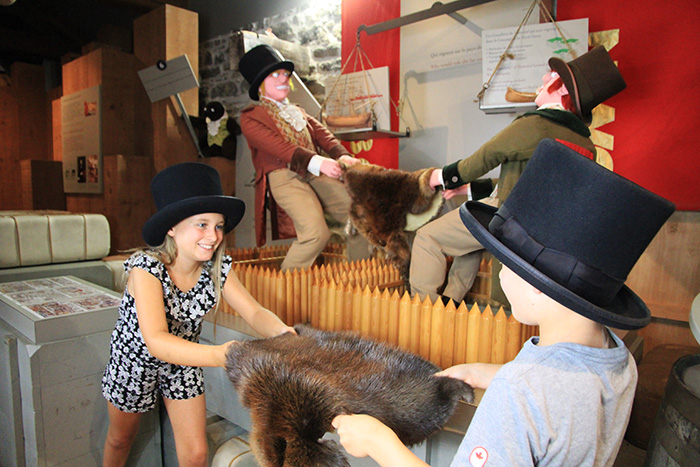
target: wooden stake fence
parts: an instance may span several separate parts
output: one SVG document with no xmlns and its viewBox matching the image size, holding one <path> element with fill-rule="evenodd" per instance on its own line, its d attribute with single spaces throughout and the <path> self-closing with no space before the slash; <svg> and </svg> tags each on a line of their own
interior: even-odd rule
<svg viewBox="0 0 700 467">
<path fill-rule="evenodd" d="M 495 313 L 489 304 L 482 308 L 475 304 L 468 309 L 464 301 L 457 308 L 452 301 L 446 307 L 440 299 L 433 304 L 429 297 L 410 296 L 397 269 L 376 258 L 354 262 L 333 262 L 305 269 L 282 272 L 264 262 L 255 264 L 249 260 L 259 260 L 278 256 L 274 251 L 268 255 L 236 260 L 232 270 L 255 299 L 278 315 L 286 324 L 309 323 L 315 328 L 333 331 L 350 330 L 417 354 L 443 368 L 462 363 L 504 363 L 513 359 L 525 341 L 537 333 L 536 327 L 523 325 L 500 306 Z M 219 311 L 236 314 L 224 301 Z M 490 263 L 482 263 L 482 267 L 490 267 Z"/>
</svg>

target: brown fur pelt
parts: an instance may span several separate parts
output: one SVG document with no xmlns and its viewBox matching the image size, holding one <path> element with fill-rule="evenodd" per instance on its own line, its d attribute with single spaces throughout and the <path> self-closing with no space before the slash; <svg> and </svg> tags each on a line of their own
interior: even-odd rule
<svg viewBox="0 0 700 467">
<path fill-rule="evenodd" d="M 252 425 L 250 441 L 258 462 L 265 467 L 290 467 L 295 466 L 343 467 L 349 465 L 338 444 L 334 440 L 321 439 L 325 433 L 333 430 L 331 423 L 335 415 L 359 413 L 374 416 L 394 430 L 403 443 L 411 445 L 421 442 L 442 427 L 451 415 L 460 399 L 473 401 L 473 389 L 458 379 L 434 376 L 439 368 L 418 356 L 388 345 L 362 338 L 352 332 L 332 332 L 320 331 L 304 325 L 296 325 L 297 335 L 287 334 L 271 338 L 247 341 L 232 345 L 227 356 L 227 372 L 237 391 L 242 404 L 250 410 Z"/>
<path fill-rule="evenodd" d="M 432 207 L 434 196 L 441 196 L 429 186 L 430 175 L 435 168 L 428 168 L 410 172 L 364 163 L 357 163 L 351 166 L 342 165 L 344 182 L 351 199 L 350 217 L 354 226 L 371 244 L 384 250 L 388 258 L 400 271 L 404 279 L 408 279 L 408 272 L 410 261 L 410 249 L 406 230 L 406 214 L 422 214 Z"/>
</svg>

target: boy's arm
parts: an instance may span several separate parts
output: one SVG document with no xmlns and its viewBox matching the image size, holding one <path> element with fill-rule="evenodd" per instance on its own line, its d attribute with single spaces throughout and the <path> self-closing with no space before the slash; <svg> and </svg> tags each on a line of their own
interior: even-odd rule
<svg viewBox="0 0 700 467">
<path fill-rule="evenodd" d="M 391 429 L 375 418 L 368 415 L 339 415 L 333 419 L 332 424 L 340 438 L 340 442 L 348 453 L 356 457 L 370 457 L 382 467 L 392 467 L 399 466 L 403 467 L 428 466 L 411 452 L 399 439 Z"/>
<path fill-rule="evenodd" d="M 465 382 L 474 388 L 481 389 L 486 389 L 490 384 L 497 372 L 504 365 L 500 364 L 480 363 L 474 363 L 470 364 L 461 364 L 450 367 L 438 373 L 437 376 L 446 376 L 461 380 Z"/>
</svg>

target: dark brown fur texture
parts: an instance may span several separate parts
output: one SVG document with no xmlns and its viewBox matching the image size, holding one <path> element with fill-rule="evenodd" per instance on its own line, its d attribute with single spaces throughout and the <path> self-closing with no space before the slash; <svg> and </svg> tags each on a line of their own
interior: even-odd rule
<svg viewBox="0 0 700 467">
<path fill-rule="evenodd" d="M 350 217 L 355 228 L 374 246 L 384 249 L 388 258 L 401 272 L 402 276 L 407 279 L 410 260 L 410 249 L 406 230 L 406 214 L 422 214 L 431 207 L 434 196 L 441 196 L 430 188 L 429 181 L 433 168 L 422 169 L 414 172 L 390 169 L 371 164 L 358 163 L 351 166 L 343 166 L 345 185 L 351 199 Z"/>
<path fill-rule="evenodd" d="M 227 372 L 237 391 L 242 404 L 250 410 L 252 423 L 251 444 L 260 465 L 266 467 L 298 467 L 303 466 L 338 467 L 350 465 L 335 441 L 321 439 L 325 433 L 333 430 L 331 422 L 336 415 L 349 413 L 370 414 L 393 429 L 404 444 L 411 445 L 421 442 L 441 428 L 452 414 L 459 399 L 473 401 L 473 389 L 465 383 L 454 378 L 433 376 L 440 368 L 418 356 L 381 343 L 362 338 L 352 332 L 324 332 L 302 325 L 296 325 L 298 336 L 287 334 L 273 338 L 248 341 L 231 346 L 227 358 Z"/>
</svg>

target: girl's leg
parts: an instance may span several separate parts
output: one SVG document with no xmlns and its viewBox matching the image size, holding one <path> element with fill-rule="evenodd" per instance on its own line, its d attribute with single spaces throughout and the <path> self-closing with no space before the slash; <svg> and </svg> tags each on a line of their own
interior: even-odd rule
<svg viewBox="0 0 700 467">
<path fill-rule="evenodd" d="M 178 460 L 180 467 L 191 466 L 206 466 L 208 461 L 208 448 L 206 436 L 206 409 L 205 396 L 201 395 L 192 399 L 182 400 L 163 399 L 173 430 Z"/>
<path fill-rule="evenodd" d="M 142 413 L 129 413 L 121 411 L 109 402 L 107 402 L 110 423 L 104 447 L 103 460 L 103 467 L 124 466 L 130 453 L 131 447 L 138 431 Z"/>
</svg>

